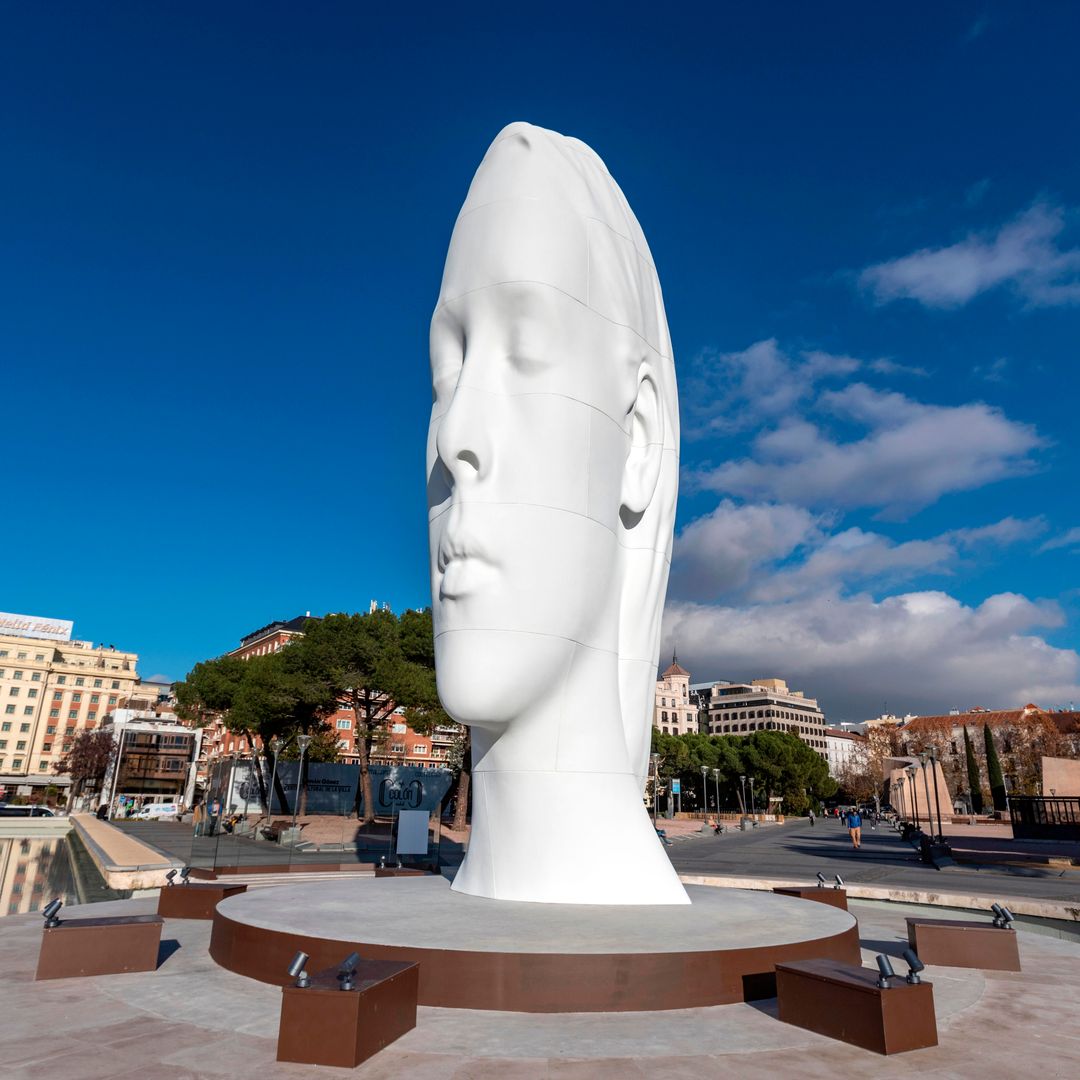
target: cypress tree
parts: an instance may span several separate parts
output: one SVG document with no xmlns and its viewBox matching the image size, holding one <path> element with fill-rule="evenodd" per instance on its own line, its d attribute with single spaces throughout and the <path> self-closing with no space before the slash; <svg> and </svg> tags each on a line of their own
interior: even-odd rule
<svg viewBox="0 0 1080 1080">
<path fill-rule="evenodd" d="M 995 811 L 1004 811 L 1007 805 L 1005 783 L 993 736 L 989 725 L 984 725 L 984 733 L 987 769 L 988 779 Z"/>
<path fill-rule="evenodd" d="M 973 814 L 981 814 L 983 809 L 983 803 L 980 772 L 968 730 L 965 724 L 963 731 L 968 782 L 971 795 L 971 806 Z"/>
</svg>

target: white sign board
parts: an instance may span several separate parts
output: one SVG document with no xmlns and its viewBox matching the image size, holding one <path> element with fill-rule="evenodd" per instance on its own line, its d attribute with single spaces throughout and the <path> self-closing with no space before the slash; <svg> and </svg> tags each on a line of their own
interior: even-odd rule
<svg viewBox="0 0 1080 1080">
<path fill-rule="evenodd" d="M 426 854 L 428 847 L 428 826 L 430 814 L 428 810 L 401 810 L 398 815 L 397 840 L 396 851 L 397 855 L 414 854 Z"/>
<path fill-rule="evenodd" d="M 53 619 L 5 612 L 0 612 L 0 634 L 4 633 L 33 638 L 63 641 L 70 641 L 73 628 L 73 621 Z"/>
</svg>

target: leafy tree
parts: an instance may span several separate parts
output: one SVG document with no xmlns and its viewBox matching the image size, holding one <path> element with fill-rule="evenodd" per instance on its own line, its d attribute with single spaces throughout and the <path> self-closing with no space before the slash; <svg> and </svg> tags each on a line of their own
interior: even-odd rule
<svg viewBox="0 0 1080 1080">
<path fill-rule="evenodd" d="M 365 825 L 374 820 L 374 798 L 369 768 L 372 745 L 380 730 L 398 704 L 411 698 L 420 680 L 415 665 L 408 662 L 403 651 L 399 618 L 388 610 L 361 614 L 334 614 L 308 624 L 304 635 L 278 654 L 286 659 L 287 668 L 319 685 L 337 700 L 350 702 L 353 711 L 354 734 L 360 762 L 360 781 L 356 798 L 362 803 L 362 820 Z"/>
<path fill-rule="evenodd" d="M 107 727 L 79 731 L 69 749 L 56 764 L 56 773 L 71 775 L 73 789 L 68 805 L 72 805 L 76 796 L 80 795 L 85 785 L 91 781 L 101 782 L 107 773 L 116 750 L 116 745 L 112 730 Z"/>
<path fill-rule="evenodd" d="M 967 726 L 965 725 L 963 730 L 966 764 L 967 779 L 969 790 L 971 794 L 971 806 L 973 814 L 981 814 L 983 809 L 983 800 L 981 786 L 981 779 L 979 767 Z"/>
<path fill-rule="evenodd" d="M 988 779 L 995 811 L 1004 811 L 1007 807 L 1007 799 L 1004 778 L 993 735 L 989 724 L 984 724 L 983 728 Z"/>
</svg>

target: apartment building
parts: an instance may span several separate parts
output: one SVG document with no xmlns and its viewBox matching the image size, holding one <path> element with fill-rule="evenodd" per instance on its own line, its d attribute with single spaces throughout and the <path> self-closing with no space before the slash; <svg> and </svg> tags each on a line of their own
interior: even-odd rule
<svg viewBox="0 0 1080 1080">
<path fill-rule="evenodd" d="M 48 785 L 69 786 L 69 777 L 55 774 L 55 767 L 79 731 L 96 728 L 107 713 L 131 697 L 138 681 L 136 653 L 119 650 L 113 646 L 72 639 L 73 622 L 0 612 L 0 786 L 8 794 L 31 794 L 34 788 Z"/>
<path fill-rule="evenodd" d="M 691 674 L 677 662 L 677 657 L 673 656 L 672 662 L 656 682 L 653 727 L 664 734 L 680 735 L 699 732 L 697 703 L 691 698 L 690 685 Z"/>
<path fill-rule="evenodd" d="M 825 719 L 816 699 L 806 697 L 803 692 L 791 690 L 783 679 L 763 678 L 744 683 L 718 682 L 711 684 L 697 684 L 691 689 L 698 697 L 707 716 L 706 724 L 709 734 L 745 735 L 758 730 L 781 730 L 797 735 L 824 758 L 828 757 L 825 730 Z"/>
</svg>

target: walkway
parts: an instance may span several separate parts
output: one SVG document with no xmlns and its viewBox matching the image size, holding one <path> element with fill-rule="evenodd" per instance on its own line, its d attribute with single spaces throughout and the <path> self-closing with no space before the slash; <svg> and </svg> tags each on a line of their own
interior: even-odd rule
<svg viewBox="0 0 1080 1080">
<path fill-rule="evenodd" d="M 928 968 L 923 977 L 934 986 L 940 1046 L 886 1058 L 779 1023 L 774 1001 L 660 1013 L 528 1015 L 420 1008 L 416 1029 L 351 1073 L 275 1062 L 280 991 L 219 969 L 208 957 L 209 922 L 170 920 L 165 925 L 161 965 L 157 972 L 34 983 L 33 977 L 42 924 L 38 916 L 16 916 L 0 921 L 0 994 L 4 1003 L 0 1039 L 0 1071 L 6 1080 L 144 1080 L 155 1075 L 177 1080 L 283 1080 L 337 1075 L 369 1080 L 587 1080 L 692 1080 L 720 1076 L 770 1080 L 780 1075 L 819 1080 L 871 1075 L 888 1080 L 908 1080 L 913 1074 L 944 1080 L 1011 1080 L 1037 1070 L 1041 1080 L 1074 1076 L 1080 1051 L 1074 1004 L 1080 994 L 1080 944 L 1021 930 L 1022 974 Z M 856 903 L 851 906 L 860 923 L 866 966 L 880 950 L 899 957 L 907 908 Z M 81 909 L 95 915 L 153 911 L 154 900 L 139 900 Z"/>
</svg>

